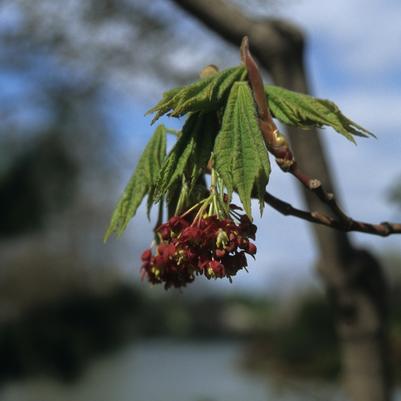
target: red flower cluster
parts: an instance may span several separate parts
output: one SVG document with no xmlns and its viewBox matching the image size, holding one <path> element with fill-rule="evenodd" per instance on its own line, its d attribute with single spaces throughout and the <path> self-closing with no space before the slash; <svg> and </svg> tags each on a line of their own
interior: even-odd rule
<svg viewBox="0 0 401 401">
<path fill-rule="evenodd" d="M 213 215 L 208 217 L 199 219 L 193 223 L 189 217 L 172 216 L 168 222 L 159 226 L 156 231 L 160 239 L 160 243 L 157 247 L 155 256 L 149 248 L 142 255 L 142 275 L 152 283 L 165 283 L 165 288 L 174 287 L 181 287 L 193 281 L 196 275 L 205 275 L 208 279 L 234 276 L 239 269 L 247 267 L 246 253 L 253 256 L 256 252 L 256 247 L 248 238 L 255 239 L 256 227 L 245 214 L 241 217 L 238 225 L 230 217 L 221 220 Z"/>
</svg>

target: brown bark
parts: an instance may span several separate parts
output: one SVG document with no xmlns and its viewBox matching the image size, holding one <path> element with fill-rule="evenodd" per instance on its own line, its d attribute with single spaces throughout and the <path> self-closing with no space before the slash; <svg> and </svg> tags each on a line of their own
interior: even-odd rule
<svg viewBox="0 0 401 401">
<path fill-rule="evenodd" d="M 378 224 L 375 224 L 352 220 L 346 215 L 347 220 L 336 219 L 329 215 L 319 211 L 307 211 L 295 208 L 291 204 L 280 199 L 265 191 L 264 199 L 266 204 L 273 208 L 280 213 L 286 216 L 293 216 L 312 223 L 321 225 L 332 228 L 336 230 L 347 232 L 355 231 L 385 237 L 394 234 L 401 234 L 401 223 L 390 223 L 386 222 Z"/>
<path fill-rule="evenodd" d="M 350 398 L 354 401 L 388 401 L 390 397 L 389 365 L 387 350 L 387 327 L 386 286 L 382 270 L 379 264 L 369 252 L 355 249 L 346 233 L 330 229 L 320 225 L 313 225 L 314 235 L 319 249 L 320 257 L 318 268 L 329 296 L 334 305 L 336 313 L 336 325 L 342 353 L 342 373 L 346 389 Z M 243 36 L 248 35 L 251 49 L 276 84 L 300 92 L 309 93 L 304 64 L 304 41 L 302 32 L 290 23 L 277 20 L 254 20 L 246 16 L 237 8 L 222 0 L 174 0 L 175 3 L 231 43 L 239 47 Z M 288 133 L 295 156 L 304 171 L 311 176 L 316 177 L 331 191 L 336 193 L 325 153 L 317 132 L 307 134 L 296 128 L 288 128 Z M 310 210 L 322 210 L 322 205 L 318 198 L 305 189 L 303 193 L 307 205 Z"/>
</svg>

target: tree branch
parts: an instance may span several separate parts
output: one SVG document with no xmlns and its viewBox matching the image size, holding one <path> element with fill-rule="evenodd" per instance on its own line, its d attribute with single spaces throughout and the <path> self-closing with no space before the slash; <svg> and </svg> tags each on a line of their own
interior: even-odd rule
<svg viewBox="0 0 401 401">
<path fill-rule="evenodd" d="M 233 43 L 242 41 L 241 50 L 241 58 L 248 71 L 248 77 L 253 93 L 259 118 L 259 123 L 267 148 L 275 157 L 278 164 L 282 170 L 290 173 L 301 183 L 303 187 L 313 194 L 328 207 L 335 217 L 319 212 L 309 212 L 300 210 L 266 192 L 265 199 L 266 203 L 284 215 L 291 215 L 310 222 L 330 227 L 343 232 L 355 231 L 382 236 L 401 233 L 401 224 L 391 223 L 371 224 L 354 220 L 345 214 L 338 204 L 333 193 L 326 191 L 322 185 L 320 180 L 310 177 L 299 168 L 286 139 L 278 130 L 269 111 L 263 86 L 263 81 L 257 65 L 249 49 L 248 39 L 243 40 L 245 31 L 255 45 L 255 50 L 259 49 L 262 42 L 264 53 L 257 55 L 262 58 L 265 65 L 269 65 L 269 58 L 274 59 L 279 53 L 284 59 L 286 53 L 294 50 L 287 47 L 292 43 L 302 42 L 302 35 L 298 29 L 288 22 L 272 19 L 256 21 L 249 18 L 241 12 L 237 8 L 222 0 L 172 0 L 183 9 L 197 16 L 204 24 L 227 40 Z M 292 41 L 283 40 L 283 37 L 291 36 Z"/>
<path fill-rule="evenodd" d="M 246 35 L 243 39 L 240 50 L 241 58 L 248 72 L 248 78 L 256 105 L 259 125 L 267 148 L 270 153 L 274 155 L 277 163 L 282 170 L 291 174 L 307 189 L 314 193 L 323 203 L 327 205 L 343 228 L 346 232 L 354 223 L 341 209 L 337 203 L 333 194 L 326 191 L 319 180 L 310 177 L 301 170 L 297 164 L 289 145 L 283 134 L 280 133 L 273 119 L 268 106 L 264 89 L 263 80 L 256 62 L 250 52 L 248 39 Z"/>
<path fill-rule="evenodd" d="M 298 45 L 303 43 L 303 34 L 295 25 L 287 21 L 273 18 L 253 19 L 244 14 L 238 7 L 225 0 L 171 0 L 182 9 L 194 16 L 210 29 L 229 42 L 237 46 L 239 46 L 244 35 L 247 35 L 254 46 L 254 50 L 257 57 L 261 60 L 268 70 L 275 70 L 275 73 L 282 76 L 283 72 L 279 72 L 273 62 L 279 59 L 289 59 L 294 52 L 298 52 Z"/>
<path fill-rule="evenodd" d="M 344 232 L 349 232 L 353 231 L 376 235 L 384 237 L 394 234 L 401 234 L 401 224 L 395 223 L 383 222 L 379 224 L 372 224 L 354 220 L 343 212 L 337 203 L 333 193 L 325 191 L 321 183 L 318 179 L 312 179 L 300 170 L 285 138 L 278 130 L 272 118 L 267 102 L 262 78 L 257 65 L 249 50 L 248 39 L 245 35 L 243 39 L 240 50 L 241 58 L 247 69 L 249 82 L 251 86 L 254 99 L 256 105 L 259 125 L 268 151 L 276 157 L 276 161 L 282 170 L 291 174 L 307 189 L 320 199 L 334 214 L 335 218 L 327 214 L 316 211 L 309 212 L 295 208 L 290 204 L 266 192 L 264 196 L 264 202 L 285 216 L 290 215 L 312 223 L 324 226 Z M 209 175 L 212 168 L 210 159 L 206 171 Z"/>
<path fill-rule="evenodd" d="M 379 224 L 373 224 L 357 221 L 356 221 L 345 215 L 345 219 L 338 220 L 326 214 L 317 211 L 311 212 L 304 211 L 296 208 L 290 204 L 266 192 L 264 196 L 265 203 L 267 204 L 285 216 L 293 216 L 312 223 L 318 224 L 341 231 L 348 232 L 354 231 L 386 237 L 392 234 L 401 234 L 401 224 L 395 223 L 383 222 Z"/>
</svg>

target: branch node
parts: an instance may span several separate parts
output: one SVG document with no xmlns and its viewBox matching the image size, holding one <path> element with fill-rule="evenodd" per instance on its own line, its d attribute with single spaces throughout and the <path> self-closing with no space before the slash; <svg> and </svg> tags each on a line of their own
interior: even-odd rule
<svg viewBox="0 0 401 401">
<path fill-rule="evenodd" d="M 311 190 L 315 190 L 321 187 L 321 183 L 320 180 L 316 179 L 310 179 L 308 185 L 309 189 Z"/>
<path fill-rule="evenodd" d="M 388 222 L 383 222 L 379 224 L 385 228 L 385 232 L 382 233 L 386 236 L 387 236 L 395 232 L 393 225 Z"/>
<path fill-rule="evenodd" d="M 295 162 L 294 159 L 292 159 L 278 158 L 277 157 L 276 162 L 281 169 L 285 172 L 286 172 L 290 171 Z"/>
<path fill-rule="evenodd" d="M 331 225 L 333 221 L 330 217 L 326 215 L 316 211 L 312 211 L 311 214 L 312 217 L 316 220 L 323 224 L 327 225 Z"/>
</svg>

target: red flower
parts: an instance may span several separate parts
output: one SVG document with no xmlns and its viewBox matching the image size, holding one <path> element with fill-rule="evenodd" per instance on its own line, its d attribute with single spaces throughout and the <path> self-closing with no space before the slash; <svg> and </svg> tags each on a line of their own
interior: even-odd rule
<svg viewBox="0 0 401 401">
<path fill-rule="evenodd" d="M 220 262 L 216 260 L 213 260 L 209 262 L 209 266 L 207 274 L 212 277 L 224 277 L 225 273 L 225 269 L 224 265 Z"/>
<path fill-rule="evenodd" d="M 184 229 L 181 234 L 180 239 L 181 242 L 190 242 L 194 244 L 198 244 L 202 242 L 202 231 L 199 227 L 193 226 L 189 226 Z"/>
<path fill-rule="evenodd" d="M 159 245 L 158 250 L 158 256 L 160 260 L 163 265 L 169 264 L 171 260 L 175 257 L 176 253 L 176 246 L 172 243 L 163 243 Z"/>
<path fill-rule="evenodd" d="M 190 217 L 174 216 L 156 229 L 160 242 L 156 247 L 154 256 L 149 248 L 142 255 L 142 276 L 147 278 L 152 284 L 164 283 L 165 288 L 174 287 L 181 287 L 193 281 L 196 275 L 205 275 L 208 279 L 234 276 L 239 270 L 248 266 L 245 254 L 254 255 L 256 251 L 256 247 L 248 238 L 255 239 L 256 227 L 246 215 L 239 216 L 239 225 L 231 218 L 219 219 L 215 214 L 204 218 L 200 217 L 192 222 Z M 229 206 L 234 210 L 239 210 L 234 206 Z"/>
<path fill-rule="evenodd" d="M 152 255 L 152 253 L 150 249 L 148 249 L 144 251 L 141 257 L 142 261 L 145 262 L 150 262 Z"/>
</svg>

